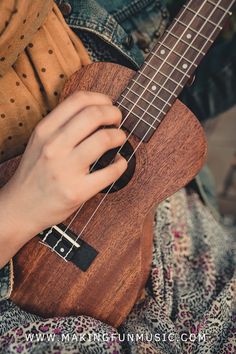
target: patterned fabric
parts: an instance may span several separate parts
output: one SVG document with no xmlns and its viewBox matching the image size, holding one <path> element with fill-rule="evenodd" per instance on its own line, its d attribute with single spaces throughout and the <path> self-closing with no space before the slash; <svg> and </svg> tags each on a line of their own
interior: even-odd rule
<svg viewBox="0 0 236 354">
<path fill-rule="evenodd" d="M 49 12 L 52 8 L 53 4 L 53 0 L 46 0 L 42 3 L 41 1 L 37 0 L 33 2 L 16 0 L 8 0 L 8 2 L 1 1 L 0 4 L 0 75 L 4 75 L 17 59 L 17 56 L 23 51 L 30 41 L 31 38 L 36 34 L 37 30 L 44 22 Z"/>
<path fill-rule="evenodd" d="M 227 354 L 236 352 L 236 345 L 233 333 L 235 310 L 234 271 L 235 267 L 232 243 L 232 237 L 225 232 L 214 219 L 195 193 L 187 194 L 186 190 L 182 190 L 162 203 L 157 209 L 154 237 L 153 260 L 150 279 L 147 285 L 145 297 L 134 308 L 124 324 L 117 330 L 101 322 L 85 316 L 49 319 L 43 320 L 36 316 L 24 312 L 9 301 L 5 301 L 0 304 L 0 354 L 24 353 L 47 354 L 72 353 L 76 354 L 88 353 L 114 354 L 123 353 L 163 353 L 167 354 L 194 353 L 214 353 Z"/>
<path fill-rule="evenodd" d="M 13 263 L 11 260 L 4 268 L 0 269 L 0 300 L 1 300 L 9 298 L 10 294 L 12 290 L 13 278 Z"/>
</svg>

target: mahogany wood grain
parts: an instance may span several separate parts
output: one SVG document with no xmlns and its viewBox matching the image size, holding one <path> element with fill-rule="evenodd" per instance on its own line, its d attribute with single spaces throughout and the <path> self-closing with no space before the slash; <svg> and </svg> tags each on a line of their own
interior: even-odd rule
<svg viewBox="0 0 236 354">
<path fill-rule="evenodd" d="M 202 128 L 193 114 L 180 101 L 176 101 L 172 108 L 147 144 L 142 144 L 136 153 L 136 169 L 133 177 L 127 186 L 115 193 L 109 194 L 96 216 L 89 224 L 82 237 L 88 243 L 98 250 L 99 254 L 86 273 L 82 272 L 70 262 L 66 263 L 61 258 L 39 242 L 37 236 L 19 251 L 14 260 L 15 279 L 14 288 L 11 299 L 25 310 L 47 317 L 85 314 L 116 326 L 122 323 L 138 298 L 148 276 L 151 259 L 152 247 L 152 230 L 150 221 L 146 221 L 147 227 L 143 227 L 146 218 L 155 205 L 174 193 L 189 182 L 197 173 L 202 166 L 206 155 L 206 143 Z M 115 102 L 128 83 L 134 73 L 128 69 L 111 63 L 96 63 L 88 66 L 72 76 L 65 88 L 63 98 L 76 90 L 88 90 L 107 93 Z M 78 234 L 101 199 L 104 195 L 100 193 L 86 203 L 79 216 L 70 228 Z M 4 185 L 15 169 L 15 160 L 7 163 L 7 175 L 3 175 L 6 171 L 6 163 L 0 168 L 0 183 Z M 130 142 L 134 148 L 140 143 L 138 139 L 132 136 Z"/>
</svg>

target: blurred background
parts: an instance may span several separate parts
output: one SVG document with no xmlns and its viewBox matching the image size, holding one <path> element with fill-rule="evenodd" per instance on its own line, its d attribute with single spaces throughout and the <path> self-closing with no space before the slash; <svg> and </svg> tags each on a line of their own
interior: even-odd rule
<svg viewBox="0 0 236 354">
<path fill-rule="evenodd" d="M 213 176 L 213 179 L 208 175 L 206 179 L 206 184 L 210 182 L 212 184 L 209 188 L 215 188 L 215 197 L 217 201 L 219 211 L 222 216 L 223 223 L 229 228 L 233 230 L 236 236 L 236 5 L 233 6 L 233 14 L 219 37 L 197 71 L 195 81 L 193 85 L 185 89 L 181 98 L 202 122 L 205 129 L 208 141 L 208 166 Z M 172 19 L 186 1 L 184 0 L 168 0 L 167 4 Z"/>
</svg>

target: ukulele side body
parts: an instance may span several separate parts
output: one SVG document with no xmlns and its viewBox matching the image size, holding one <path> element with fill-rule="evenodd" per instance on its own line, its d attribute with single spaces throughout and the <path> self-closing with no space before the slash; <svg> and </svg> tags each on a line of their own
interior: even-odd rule
<svg viewBox="0 0 236 354">
<path fill-rule="evenodd" d="M 82 238 L 98 251 L 98 255 L 87 271 L 83 272 L 70 262 L 66 262 L 39 242 L 38 235 L 18 252 L 14 259 L 14 287 L 11 298 L 19 306 L 28 311 L 44 317 L 78 315 L 84 314 L 93 317 L 117 327 L 122 323 L 139 297 L 148 277 L 152 256 L 153 222 L 152 211 L 154 206 L 183 187 L 198 173 L 204 162 L 206 154 L 206 143 L 202 127 L 193 114 L 178 99 L 164 119 L 148 143 L 141 144 L 135 155 L 136 159 L 135 171 L 132 179 L 125 187 L 117 192 L 109 194 L 97 213 L 83 233 Z M 62 97 L 63 99 L 76 90 L 85 90 L 101 92 L 109 95 L 115 102 L 127 85 L 134 74 L 132 70 L 115 64 L 107 63 L 96 63 L 88 66 L 73 75 L 66 85 Z M 75 234 L 79 233 L 91 214 L 103 197 L 104 193 L 100 193 L 87 202 L 76 220 L 70 228 Z M 1 184 L 5 184 L 15 170 L 17 163 L 13 158 L 0 166 Z M 140 141 L 133 136 L 128 140 L 134 149 Z"/>
</svg>

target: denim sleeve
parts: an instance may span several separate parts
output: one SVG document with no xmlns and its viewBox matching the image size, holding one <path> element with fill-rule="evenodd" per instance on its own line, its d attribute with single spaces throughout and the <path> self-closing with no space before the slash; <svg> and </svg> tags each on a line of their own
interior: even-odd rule
<svg viewBox="0 0 236 354">
<path fill-rule="evenodd" d="M 8 264 L 1 269 L 0 270 L 0 301 L 4 300 L 9 298 L 13 287 L 13 263 L 11 260 Z"/>
</svg>

